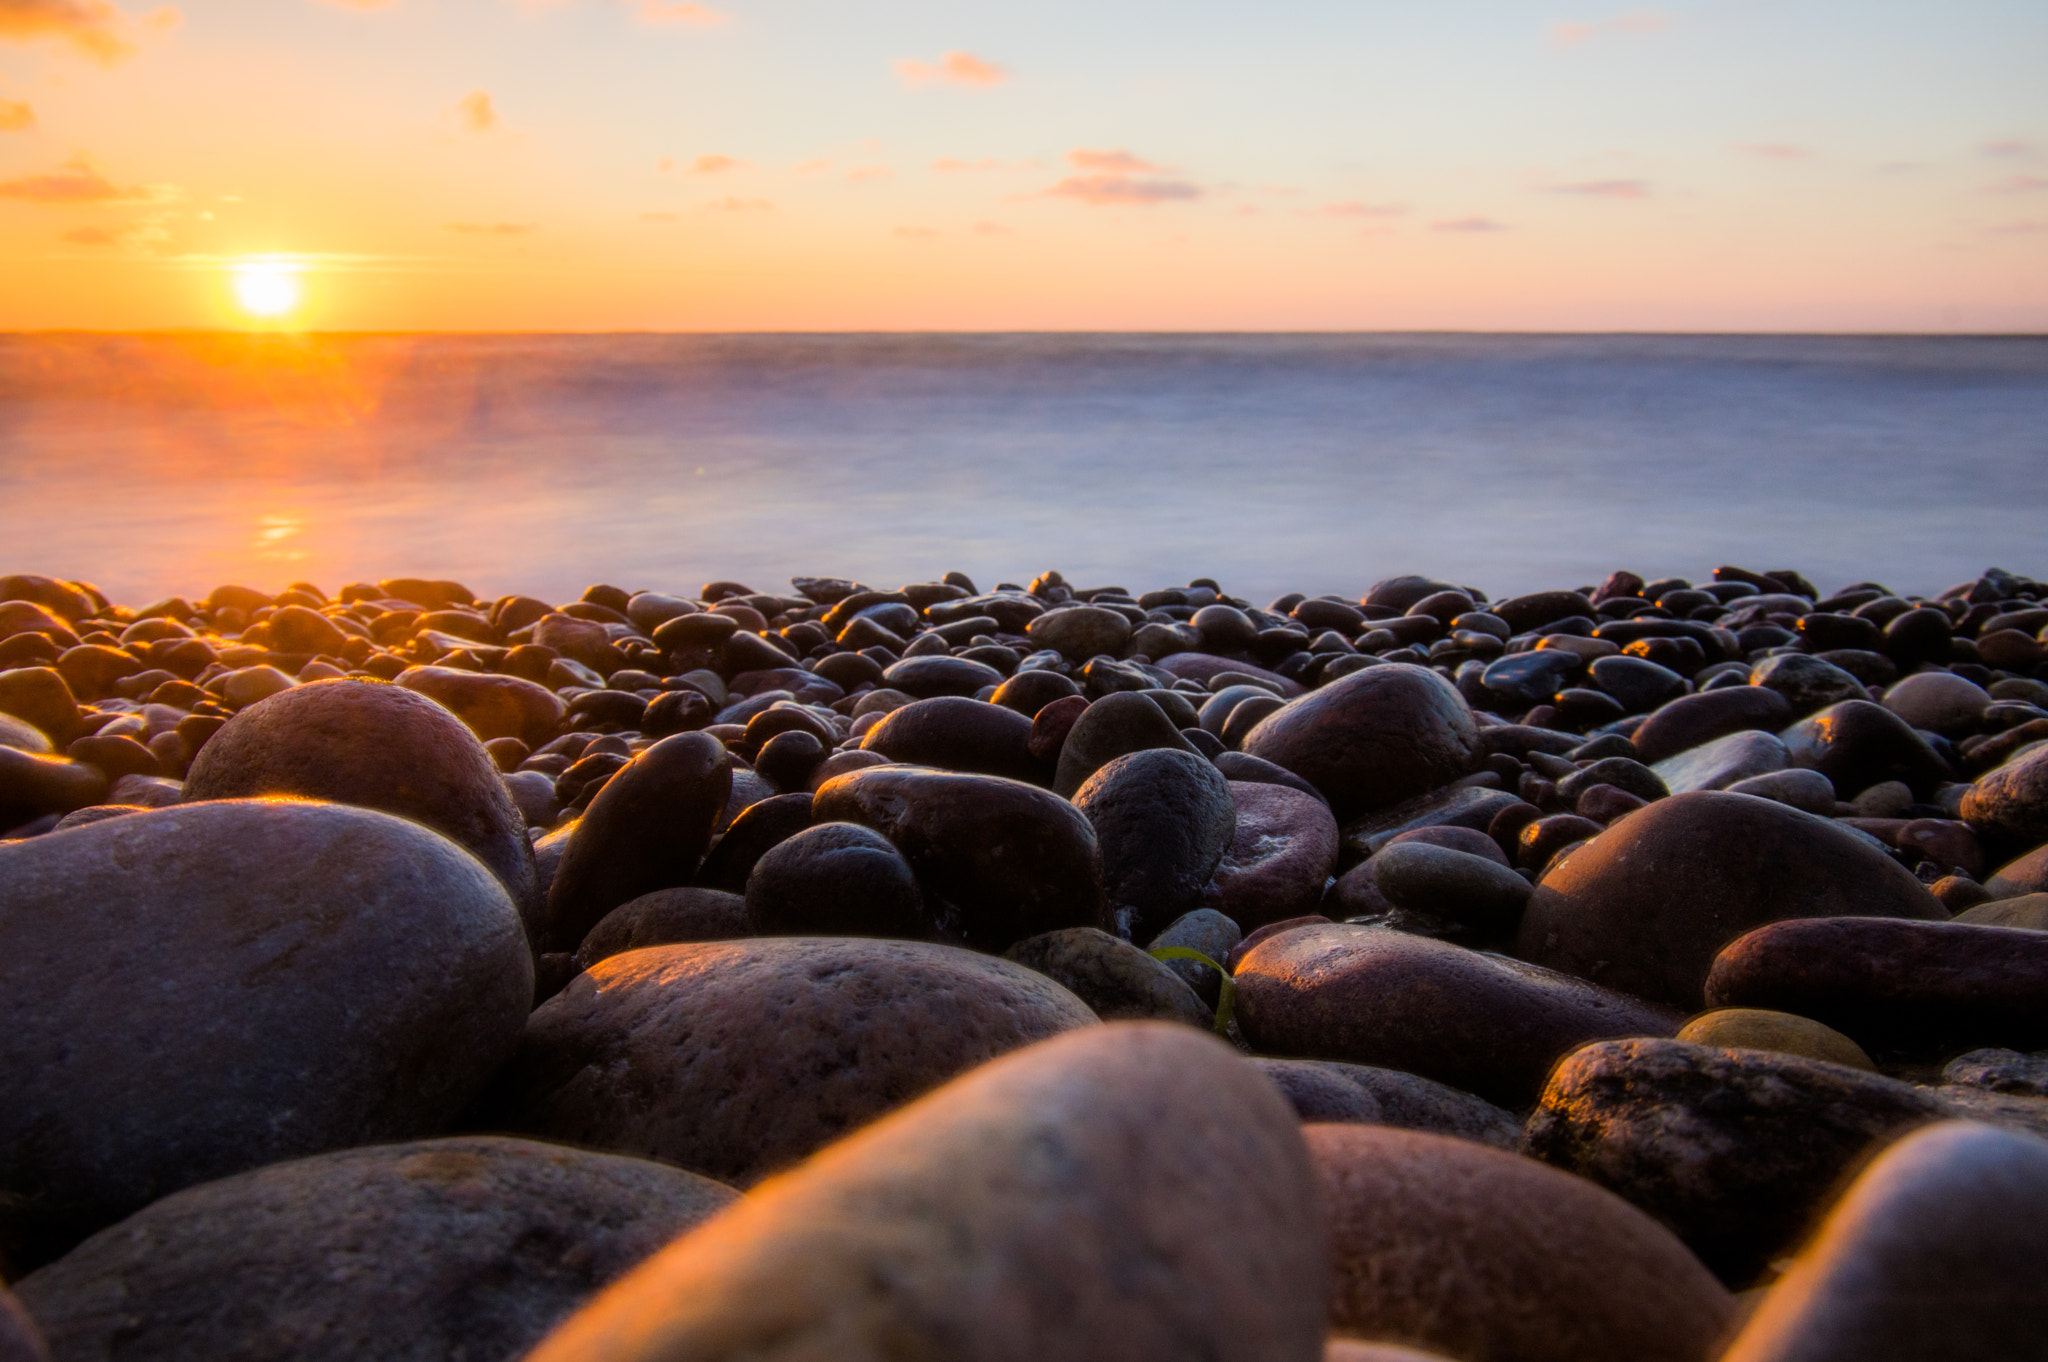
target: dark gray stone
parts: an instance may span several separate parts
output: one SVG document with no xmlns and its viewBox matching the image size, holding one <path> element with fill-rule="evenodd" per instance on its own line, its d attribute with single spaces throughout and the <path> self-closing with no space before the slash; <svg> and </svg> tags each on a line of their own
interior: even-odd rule
<svg viewBox="0 0 2048 1362">
<path fill-rule="evenodd" d="M 301 802 L 233 800 L 138 813 L 0 849 L 0 1245 L 10 1275 L 48 1259 L 86 1235 L 181 1187 L 270 1162 L 349 1145 L 438 1133 L 509 1053 L 533 998 L 533 967 L 518 917 L 499 880 L 458 846 L 413 823 L 364 809 Z"/>
<path fill-rule="evenodd" d="M 739 1197 L 731 1188 L 665 1165 L 513 1139 L 457 1137 L 349 1150 L 281 1163 L 177 1192 L 104 1231 L 20 1283 L 20 1290 L 61 1358 L 97 1362 L 273 1362 L 448 1362 L 449 1358 L 516 1358 L 601 1288 Z"/>
</svg>

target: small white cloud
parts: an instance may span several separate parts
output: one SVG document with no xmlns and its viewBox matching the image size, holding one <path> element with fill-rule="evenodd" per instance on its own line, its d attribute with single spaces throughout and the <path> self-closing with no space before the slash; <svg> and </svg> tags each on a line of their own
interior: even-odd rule
<svg viewBox="0 0 2048 1362">
<path fill-rule="evenodd" d="M 491 132 L 499 125 L 500 117 L 492 97 L 487 91 L 479 89 L 471 92 L 462 98 L 456 105 L 456 113 L 463 126 L 469 131 L 480 134 Z"/>
<path fill-rule="evenodd" d="M 1574 48 L 1597 39 L 1613 37 L 1641 37 L 1665 31 L 1678 23 L 1678 17 L 1667 12 L 1647 9 L 1638 9 L 1602 19 L 1587 21 L 1565 21 L 1552 24 L 1549 31 L 1551 45 L 1562 48 Z"/>
<path fill-rule="evenodd" d="M 1041 192 L 1044 197 L 1068 198 L 1092 206 L 1154 206 L 1170 202 L 1195 200 L 1203 197 L 1203 189 L 1191 182 L 1173 179 L 1146 179 L 1123 175 L 1098 174 L 1071 176 Z"/>
<path fill-rule="evenodd" d="M 895 68 L 900 78 L 907 84 L 913 86 L 940 84 L 987 87 L 1002 84 L 1011 77 L 1005 68 L 963 51 L 948 51 L 934 64 L 911 59 L 898 60 Z"/>
<path fill-rule="evenodd" d="M 1067 153 L 1068 162 L 1078 170 L 1109 173 L 1137 174 L 1162 172 L 1165 168 L 1135 155 L 1124 148 L 1111 149 L 1077 149 Z"/>
</svg>

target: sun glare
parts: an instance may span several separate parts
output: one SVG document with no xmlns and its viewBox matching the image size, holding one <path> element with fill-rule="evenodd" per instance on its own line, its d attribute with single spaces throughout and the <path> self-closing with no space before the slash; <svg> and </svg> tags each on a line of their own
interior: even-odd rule
<svg viewBox="0 0 2048 1362">
<path fill-rule="evenodd" d="M 301 295 L 298 266 L 285 262 L 258 260 L 236 266 L 233 285 L 237 300 L 244 311 L 257 318 L 271 320 L 283 318 L 299 305 Z"/>
</svg>

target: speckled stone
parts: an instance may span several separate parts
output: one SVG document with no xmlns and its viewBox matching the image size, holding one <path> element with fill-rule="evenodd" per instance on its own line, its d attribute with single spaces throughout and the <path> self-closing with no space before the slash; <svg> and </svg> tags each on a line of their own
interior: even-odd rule
<svg viewBox="0 0 2048 1362">
<path fill-rule="evenodd" d="M 837 938 L 759 938 L 640 949 L 601 960 L 533 1013 L 516 1052 L 472 1116 L 477 1126 L 659 1160 L 744 1187 L 791 1165 L 840 1136 L 990 1058 L 1060 1032 L 1097 1023 L 1086 1004 L 1044 976 L 1003 960 L 935 944 Z"/>
<path fill-rule="evenodd" d="M 1029 1357 L 1075 1362 L 1314 1362 L 1323 1347 L 1328 1286 L 1319 1196 L 1294 1114 L 1260 1076 L 1216 1039 L 1171 1024 L 1121 1023 L 1059 1038 L 986 1065 L 758 1190 L 739 1208 L 670 1247 L 562 1326 L 527 1362 L 645 1362 L 748 1357 L 764 1362 L 898 1362 L 905 1357 L 996 1362 Z"/>
<path fill-rule="evenodd" d="M 515 1358 L 610 1281 L 739 1198 L 731 1188 L 665 1165 L 513 1139 L 457 1137 L 341 1151 L 277 1164 L 175 1193 L 99 1234 L 19 1285 L 61 1358 L 110 1362 L 272 1362 L 442 1361 L 463 1357 Z"/>
</svg>

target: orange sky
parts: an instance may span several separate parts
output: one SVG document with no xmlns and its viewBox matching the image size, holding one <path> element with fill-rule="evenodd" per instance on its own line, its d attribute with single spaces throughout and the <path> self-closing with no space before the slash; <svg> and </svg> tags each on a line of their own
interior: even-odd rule
<svg viewBox="0 0 2048 1362">
<path fill-rule="evenodd" d="M 1545 329 L 2041 331 L 2048 320 L 2048 8 L 1975 0 L 1942 7 L 1758 0 L 1619 12 L 1493 0 L 1428 7 L 1301 0 L 1255 9 L 1211 3 L 877 3 L 854 9 L 822 0 L 731 0 L 714 8 L 665 0 L 182 0 L 174 9 L 96 0 L 0 0 L 0 329 L 262 326 L 237 299 L 237 269 L 253 256 L 283 259 L 303 297 L 283 325 L 333 329 Z"/>
</svg>

